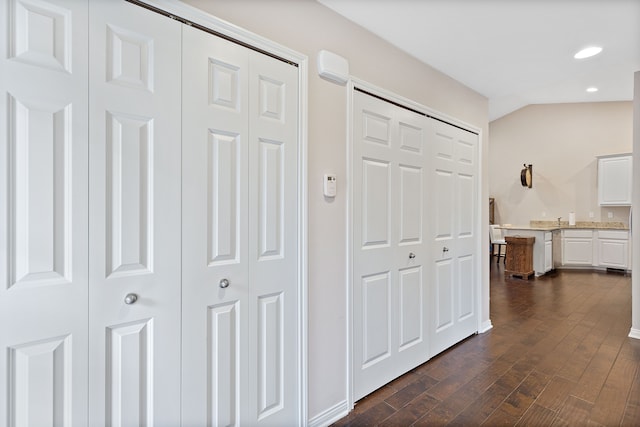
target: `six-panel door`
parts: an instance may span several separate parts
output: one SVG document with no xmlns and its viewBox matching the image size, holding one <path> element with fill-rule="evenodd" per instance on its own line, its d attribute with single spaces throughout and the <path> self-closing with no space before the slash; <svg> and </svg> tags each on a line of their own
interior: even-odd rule
<svg viewBox="0 0 640 427">
<path fill-rule="evenodd" d="M 296 355 L 298 331 L 297 162 L 297 71 L 295 67 L 192 28 L 185 27 L 183 65 L 183 309 L 183 391 L 183 425 L 294 425 L 299 423 L 298 389 L 299 362 Z"/>
<path fill-rule="evenodd" d="M 12 32 L 2 32 L 3 60 L 0 70 L 4 100 L 0 109 L 4 129 L 0 162 L 7 174 L 0 174 L 2 238 L 1 343 L 2 378 L 0 418 L 12 425 L 179 425 L 182 399 L 185 423 L 219 425 L 300 424 L 300 412 L 298 192 L 298 68 L 186 26 L 184 68 L 181 44 L 183 24 L 125 2 L 12 0 L 1 8 L 0 18 Z M 185 181 L 196 185 L 184 185 L 185 208 L 182 212 L 181 146 L 185 145 Z M 181 134 L 183 69 L 184 78 L 185 134 Z M 191 280 L 205 270 L 216 282 Z M 182 267 L 187 280 L 182 305 Z M 190 413 L 192 399 L 204 408 Z M 204 389 L 188 381 L 204 378 Z M 184 367 L 185 389 L 180 379 Z"/>
<path fill-rule="evenodd" d="M 90 215 L 89 338 L 89 415 L 90 425 L 180 425 L 180 392 L 181 204 L 181 128 L 180 123 L 181 23 L 123 1 L 92 0 L 90 4 L 90 102 L 89 211 Z"/>
<path fill-rule="evenodd" d="M 425 163 L 428 149 L 425 117 L 362 93 L 354 92 L 354 123 L 353 170 L 354 182 L 353 215 L 355 219 L 353 233 L 353 246 L 354 392 L 354 400 L 360 398 L 428 359 L 427 319 L 428 313 L 428 291 L 425 270 L 426 254 L 424 238 L 428 208 Z"/>
<path fill-rule="evenodd" d="M 430 139 L 430 159 L 431 165 L 429 193 L 433 196 L 431 244 L 430 251 L 431 256 L 430 273 L 432 286 L 431 291 L 431 320 L 430 329 L 431 345 L 430 352 L 432 356 L 478 331 L 478 305 L 477 287 L 478 275 L 477 264 L 479 235 L 476 224 L 476 219 L 479 214 L 478 187 L 478 135 L 443 122 L 434 120 L 433 134 Z"/>
<path fill-rule="evenodd" d="M 10 0 L 0 3 L 0 185 L 0 424 L 9 426 L 44 425 L 87 426 L 87 261 L 87 63 L 87 3 L 69 0 Z"/>
<path fill-rule="evenodd" d="M 353 356 L 354 400 L 358 399 L 477 331 L 478 321 L 477 296 L 477 250 L 480 238 L 477 230 L 478 198 L 478 135 L 356 90 L 353 95 L 353 219 Z"/>
</svg>

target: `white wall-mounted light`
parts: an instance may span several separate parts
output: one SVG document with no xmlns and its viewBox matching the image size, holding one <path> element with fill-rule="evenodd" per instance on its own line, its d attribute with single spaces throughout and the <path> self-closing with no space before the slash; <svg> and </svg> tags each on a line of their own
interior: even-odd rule
<svg viewBox="0 0 640 427">
<path fill-rule="evenodd" d="M 599 91 L 597 87 L 588 87 L 586 90 L 587 92 L 592 93 Z"/>
<path fill-rule="evenodd" d="M 349 78 L 349 65 L 346 59 L 332 52 L 322 50 L 318 53 L 317 60 L 317 64 L 318 74 L 323 78 L 341 85 L 345 85 Z"/>
<path fill-rule="evenodd" d="M 594 56 L 598 54 L 603 50 L 602 47 L 595 46 L 591 46 L 581 50 L 574 55 L 575 60 L 576 59 L 581 59 L 588 58 Z"/>
</svg>

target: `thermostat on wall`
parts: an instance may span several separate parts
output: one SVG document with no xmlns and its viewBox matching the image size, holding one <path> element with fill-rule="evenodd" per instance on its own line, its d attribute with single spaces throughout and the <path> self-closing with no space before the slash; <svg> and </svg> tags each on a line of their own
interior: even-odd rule
<svg viewBox="0 0 640 427">
<path fill-rule="evenodd" d="M 336 185 L 336 175 L 334 174 L 324 174 L 323 184 L 324 196 L 329 197 L 335 197 L 337 192 Z"/>
</svg>

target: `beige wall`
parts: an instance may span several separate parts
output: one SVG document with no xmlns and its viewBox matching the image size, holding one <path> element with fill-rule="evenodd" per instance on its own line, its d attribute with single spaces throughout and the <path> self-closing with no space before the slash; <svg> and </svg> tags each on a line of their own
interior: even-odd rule
<svg viewBox="0 0 640 427">
<path fill-rule="evenodd" d="M 528 225 L 531 219 L 555 220 L 558 216 L 568 221 L 569 212 L 576 212 L 576 221 L 609 221 L 608 213 L 613 212 L 613 220 L 628 223 L 629 207 L 611 207 L 599 208 L 597 192 L 597 167 L 596 156 L 621 153 L 630 153 L 632 149 L 632 124 L 633 102 L 606 102 L 595 103 L 530 105 L 490 123 L 489 172 L 490 196 L 496 198 L 496 222 L 517 225 Z M 533 165 L 533 187 L 529 189 L 520 185 L 520 173 L 524 163 Z"/>
<path fill-rule="evenodd" d="M 330 50 L 348 59 L 352 75 L 482 129 L 486 139 L 488 127 L 487 99 L 409 56 L 312 0 L 187 0 L 190 4 L 243 28 L 309 56 L 308 164 L 309 234 L 309 373 L 309 419 L 314 418 L 347 401 L 347 255 L 347 110 L 347 89 L 319 78 L 316 71 L 316 56 L 320 49 Z M 334 201 L 326 201 L 322 195 L 322 175 L 327 172 L 337 173 L 338 194 Z M 483 271 L 483 320 L 488 321 L 488 271 Z M 483 199 L 488 199 L 488 187 L 484 179 Z M 482 215 L 488 218 L 486 205 Z M 485 140 L 483 159 L 488 145 Z"/>
</svg>

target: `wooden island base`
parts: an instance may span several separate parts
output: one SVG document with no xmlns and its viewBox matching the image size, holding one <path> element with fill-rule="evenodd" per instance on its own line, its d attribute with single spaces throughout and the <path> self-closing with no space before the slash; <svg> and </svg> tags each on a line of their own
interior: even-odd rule
<svg viewBox="0 0 640 427">
<path fill-rule="evenodd" d="M 529 280 L 530 278 L 535 276 L 534 271 L 532 271 L 528 273 L 524 273 L 512 271 L 505 270 L 505 277 L 510 278 L 518 278 L 526 280 Z"/>
<path fill-rule="evenodd" d="M 535 241 L 535 236 L 506 236 L 505 239 L 507 244 L 506 257 L 505 276 L 519 277 L 523 279 L 527 280 L 534 275 L 533 262 L 533 245 Z"/>
</svg>

